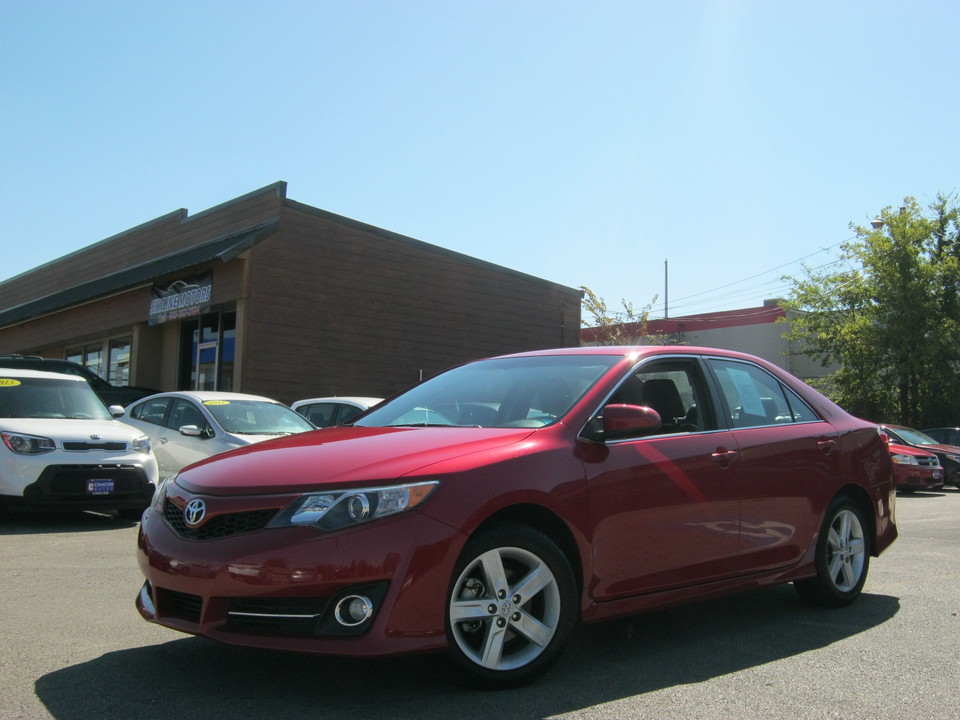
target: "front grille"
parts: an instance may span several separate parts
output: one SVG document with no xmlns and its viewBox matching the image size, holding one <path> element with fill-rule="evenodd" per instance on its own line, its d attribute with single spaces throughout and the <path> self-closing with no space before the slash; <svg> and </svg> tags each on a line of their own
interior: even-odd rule
<svg viewBox="0 0 960 720">
<path fill-rule="evenodd" d="M 124 451 L 128 448 L 125 442 L 103 442 L 99 443 L 87 442 L 64 442 L 63 445 L 64 450 L 73 451 L 102 450 L 100 451 Z"/>
<path fill-rule="evenodd" d="M 183 515 L 183 511 L 175 504 L 167 500 L 164 507 L 164 517 L 170 526 L 182 537 L 192 540 L 212 540 L 239 534 L 254 532 L 265 528 L 277 513 L 276 509 L 259 510 L 218 515 L 212 517 L 199 527 L 192 528 L 187 525 Z"/>
<path fill-rule="evenodd" d="M 157 611 L 160 616 L 174 618 L 197 624 L 200 622 L 203 601 L 200 596 L 160 588 L 156 588 Z"/>
<path fill-rule="evenodd" d="M 318 624 L 329 603 L 328 598 L 230 598 L 227 627 L 233 631 L 254 634 L 261 634 L 308 637 L 315 635 Z"/>
<path fill-rule="evenodd" d="M 939 460 L 936 456 L 930 457 L 921 457 L 923 456 L 917 458 L 919 466 L 939 467 Z"/>
</svg>

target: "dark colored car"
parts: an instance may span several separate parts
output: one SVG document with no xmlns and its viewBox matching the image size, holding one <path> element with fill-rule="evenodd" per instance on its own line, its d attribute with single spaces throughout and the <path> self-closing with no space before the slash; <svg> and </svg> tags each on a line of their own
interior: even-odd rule
<svg viewBox="0 0 960 720">
<path fill-rule="evenodd" d="M 855 601 L 865 584 L 870 557 L 880 555 L 897 537 L 892 461 L 877 426 L 855 418 L 805 384 L 766 361 L 743 354 L 701 347 L 570 348 L 518 354 L 469 363 L 440 374 L 374 408 L 352 424 L 265 441 L 194 464 L 163 484 L 140 526 L 137 559 L 146 580 L 135 602 L 148 621 L 231 644 L 338 655 L 371 656 L 447 650 L 467 675 L 484 684 L 507 687 L 529 681 L 556 660 L 577 625 L 776 583 L 792 582 L 806 601 L 835 608 Z"/>
<path fill-rule="evenodd" d="M 118 405 L 123 407 L 140 399 L 159 392 L 153 389 L 135 386 L 114 386 L 83 365 L 63 359 L 45 358 L 39 356 L 7 355 L 0 357 L 0 367 L 19 368 L 61 373 L 82 377 L 107 406 Z"/>
<path fill-rule="evenodd" d="M 960 447 L 948 444 L 943 444 L 929 434 L 905 426 L 882 424 L 880 429 L 889 435 L 891 442 L 912 447 L 935 454 L 938 458 L 943 471 L 943 478 L 944 484 L 952 484 L 960 489 Z"/>
<path fill-rule="evenodd" d="M 951 445 L 956 446 L 960 445 L 960 427 L 939 427 L 921 430 L 924 434 L 932 438 L 942 445 Z"/>
<path fill-rule="evenodd" d="M 890 443 L 888 447 L 894 464 L 894 475 L 896 487 L 900 490 L 908 493 L 917 490 L 935 490 L 943 487 L 943 472 L 938 458 L 935 454 L 904 445 Z"/>
</svg>

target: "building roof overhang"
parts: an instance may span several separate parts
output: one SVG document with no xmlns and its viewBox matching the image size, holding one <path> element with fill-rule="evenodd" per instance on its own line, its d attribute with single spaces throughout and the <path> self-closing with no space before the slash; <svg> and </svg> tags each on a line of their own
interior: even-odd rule
<svg viewBox="0 0 960 720">
<path fill-rule="evenodd" d="M 277 232 L 279 225 L 279 218 L 272 219 L 210 240 L 205 242 L 62 290 L 0 311 L 0 329 L 37 318 L 68 307 L 85 303 L 150 283 L 160 278 L 217 262 L 224 263 L 229 262 Z"/>
</svg>

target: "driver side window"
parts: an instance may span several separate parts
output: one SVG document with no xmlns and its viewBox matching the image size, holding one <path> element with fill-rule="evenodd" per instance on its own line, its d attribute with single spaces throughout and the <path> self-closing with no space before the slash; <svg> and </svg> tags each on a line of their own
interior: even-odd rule
<svg viewBox="0 0 960 720">
<path fill-rule="evenodd" d="M 716 428 L 705 400 L 706 396 L 699 366 L 695 360 L 677 358 L 673 359 L 656 360 L 641 366 L 620 385 L 608 402 L 612 404 L 620 403 L 650 407 L 660 415 L 661 427 L 656 431 L 644 435 L 696 432 Z"/>
</svg>

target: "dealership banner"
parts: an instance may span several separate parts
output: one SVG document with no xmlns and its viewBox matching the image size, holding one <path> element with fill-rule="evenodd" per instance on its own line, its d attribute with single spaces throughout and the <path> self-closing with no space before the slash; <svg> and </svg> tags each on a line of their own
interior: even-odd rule
<svg viewBox="0 0 960 720">
<path fill-rule="evenodd" d="M 153 325 L 196 316 L 210 309 L 212 292 L 212 273 L 208 273 L 174 281 L 165 287 L 155 285 L 152 290 L 152 297 L 149 313 L 149 324 Z"/>
</svg>

